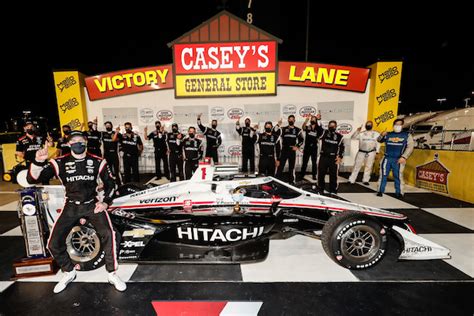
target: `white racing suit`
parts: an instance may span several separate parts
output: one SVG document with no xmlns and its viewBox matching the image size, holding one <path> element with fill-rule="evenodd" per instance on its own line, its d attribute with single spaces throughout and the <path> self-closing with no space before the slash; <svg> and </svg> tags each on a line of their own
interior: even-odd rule
<svg viewBox="0 0 474 316">
<path fill-rule="evenodd" d="M 371 173 L 373 166 L 376 154 L 379 152 L 380 144 L 376 139 L 381 135 L 376 131 L 367 131 L 361 132 L 357 131 L 352 135 L 351 139 L 359 139 L 359 150 L 356 156 L 351 176 L 349 178 L 349 183 L 355 183 L 358 174 L 365 161 L 364 175 L 363 176 L 362 182 L 369 182 Z"/>
</svg>

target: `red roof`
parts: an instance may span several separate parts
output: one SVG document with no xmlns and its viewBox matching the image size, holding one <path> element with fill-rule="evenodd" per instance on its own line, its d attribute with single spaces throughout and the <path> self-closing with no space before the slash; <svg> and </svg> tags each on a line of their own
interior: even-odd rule
<svg viewBox="0 0 474 316">
<path fill-rule="evenodd" d="M 418 169 L 424 169 L 434 171 L 442 172 L 446 173 L 450 173 L 450 171 L 439 162 L 440 161 L 435 160 L 422 165 L 415 167 Z"/>
<path fill-rule="evenodd" d="M 242 19 L 224 10 L 219 13 L 168 44 L 168 47 L 172 47 L 175 43 L 190 43 L 213 42 L 253 41 L 262 40 L 274 40 L 281 44 L 282 40 L 248 23 Z"/>
</svg>

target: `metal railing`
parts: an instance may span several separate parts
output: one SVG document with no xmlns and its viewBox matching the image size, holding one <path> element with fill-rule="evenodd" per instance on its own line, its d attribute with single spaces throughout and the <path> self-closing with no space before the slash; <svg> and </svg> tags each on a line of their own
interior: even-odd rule
<svg viewBox="0 0 474 316">
<path fill-rule="evenodd" d="M 415 148 L 426 149 L 438 149 L 442 150 L 465 151 L 474 151 L 474 128 L 469 130 L 444 130 L 437 132 L 428 131 L 427 133 L 419 134 L 414 134 L 415 144 Z"/>
</svg>

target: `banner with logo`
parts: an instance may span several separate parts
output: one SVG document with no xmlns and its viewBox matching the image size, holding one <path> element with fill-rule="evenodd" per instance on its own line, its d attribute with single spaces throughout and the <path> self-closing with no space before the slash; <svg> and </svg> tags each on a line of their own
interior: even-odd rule
<svg viewBox="0 0 474 316">
<path fill-rule="evenodd" d="M 385 131 L 383 130 L 391 131 L 393 123 L 398 114 L 398 105 L 400 90 L 402 62 L 378 62 L 370 66 L 372 70 L 371 75 L 370 90 L 368 114 L 368 120 L 372 120 L 374 123 L 374 129 L 380 132 Z"/>
<path fill-rule="evenodd" d="M 413 153 L 409 158 L 405 169 L 405 178 L 406 182 L 412 185 L 435 192 L 443 193 L 454 198 L 469 202 L 474 203 L 474 181 L 471 180 L 474 178 L 474 170 L 472 167 L 472 161 L 474 161 L 474 152 L 430 150 L 424 149 L 415 149 Z"/>
<path fill-rule="evenodd" d="M 161 66 L 158 66 L 134 69 L 103 74 L 98 76 L 86 77 L 85 82 L 90 101 L 135 93 L 157 90 L 173 88 L 172 65 L 165 65 Z"/>
<path fill-rule="evenodd" d="M 173 44 L 173 51 L 175 78 L 175 94 L 176 98 L 185 97 L 228 96 L 263 95 L 276 95 L 276 67 L 277 61 L 276 50 L 277 41 L 260 41 L 255 42 L 193 43 Z"/>
<path fill-rule="evenodd" d="M 68 125 L 73 129 L 80 129 L 82 125 L 87 122 L 87 117 L 84 91 L 83 86 L 83 75 L 76 71 L 55 71 L 53 74 L 54 78 L 56 95 L 57 99 L 59 117 L 61 125 Z"/>
</svg>

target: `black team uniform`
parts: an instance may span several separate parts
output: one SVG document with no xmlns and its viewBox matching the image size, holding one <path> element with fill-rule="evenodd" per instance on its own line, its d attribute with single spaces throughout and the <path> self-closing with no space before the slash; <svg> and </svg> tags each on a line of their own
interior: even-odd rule
<svg viewBox="0 0 474 316">
<path fill-rule="evenodd" d="M 317 158 L 319 137 L 323 134 L 323 129 L 319 126 L 317 120 L 316 123 L 307 125 L 304 129 L 305 135 L 304 147 L 303 152 L 303 158 L 300 176 L 301 179 L 303 179 L 305 175 L 309 159 L 311 158 L 312 168 L 312 176 L 314 180 L 316 180 L 317 170 Z"/>
<path fill-rule="evenodd" d="M 170 178 L 169 172 L 167 152 L 167 142 L 166 140 L 167 134 L 157 130 L 155 130 L 148 135 L 147 134 L 147 138 L 153 140 L 154 149 L 155 167 L 155 174 L 157 179 L 161 179 L 162 175 L 161 170 L 161 161 L 163 161 L 164 172 L 164 176 L 168 179 Z"/>
<path fill-rule="evenodd" d="M 323 193 L 325 188 L 325 177 L 329 172 L 330 182 L 329 187 L 329 191 L 332 195 L 337 193 L 338 183 L 337 181 L 339 165 L 336 162 L 336 157 L 343 158 L 344 150 L 343 136 L 337 132 L 332 132 L 328 130 L 323 130 L 322 134 L 320 138 L 321 142 L 321 146 L 319 162 L 318 169 L 318 186 L 321 194 Z"/>
<path fill-rule="evenodd" d="M 64 136 L 59 138 L 57 142 L 56 147 L 57 149 L 61 150 L 61 156 L 67 154 L 71 153 L 71 149 L 68 143 L 67 136 L 68 135 L 64 135 Z"/>
<path fill-rule="evenodd" d="M 175 183 L 177 179 L 176 176 L 176 170 L 178 167 L 178 174 L 180 181 L 185 179 L 183 171 L 183 145 L 184 135 L 178 132 L 171 132 L 167 134 L 166 141 L 167 147 L 169 151 L 169 161 L 170 181 Z M 178 135 L 181 135 L 181 139 L 178 139 Z"/>
<path fill-rule="evenodd" d="M 215 129 L 208 127 L 202 126 L 200 118 L 199 120 L 198 118 L 197 123 L 200 129 L 206 138 L 206 152 L 205 157 L 210 157 L 212 158 L 214 163 L 218 163 L 218 148 L 221 144 L 222 142 L 221 133 Z"/>
<path fill-rule="evenodd" d="M 276 177 L 281 179 L 286 162 L 288 161 L 289 165 L 289 182 L 294 184 L 295 178 L 295 169 L 296 155 L 296 151 L 291 148 L 294 146 L 301 147 L 304 141 L 301 129 L 295 126 L 291 127 L 288 126 L 281 128 L 280 132 L 281 132 L 280 136 L 282 140 L 282 146 L 281 155 L 279 160 L 280 164 L 277 171 Z"/>
<path fill-rule="evenodd" d="M 142 146 L 143 143 L 139 135 L 132 132 L 132 134 L 124 133 L 120 141 L 121 149 L 124 153 L 123 157 L 124 175 L 124 183 L 129 183 L 130 181 L 139 182 L 139 166 L 138 162 L 139 154 L 139 150 L 138 145 Z"/>
<path fill-rule="evenodd" d="M 91 130 L 84 132 L 84 135 L 87 139 L 87 151 L 90 153 L 99 157 L 102 157 L 101 148 L 101 142 L 102 136 L 101 132 L 100 132 L 96 130 Z"/>
<path fill-rule="evenodd" d="M 266 176 L 275 176 L 275 160 L 279 159 L 281 151 L 280 140 L 279 134 L 272 131 L 270 134 L 264 133 L 259 133 L 256 141 L 259 146 L 259 174 L 262 174 Z"/>
<path fill-rule="evenodd" d="M 196 138 L 192 138 L 186 137 L 183 141 L 184 168 L 186 180 L 190 180 L 194 172 L 198 167 L 199 161 L 202 157 L 202 141 Z"/>
<path fill-rule="evenodd" d="M 256 133 L 254 129 L 248 126 L 241 127 L 240 125 L 236 125 L 236 130 L 242 139 L 242 172 L 248 172 L 248 165 L 250 162 L 250 170 L 252 173 L 255 172 L 255 149 L 254 145 L 257 138 Z"/>
<path fill-rule="evenodd" d="M 111 170 L 112 173 L 116 179 L 118 185 L 122 184 L 121 183 L 120 178 L 120 168 L 118 150 L 118 145 L 122 138 L 122 134 L 116 132 L 117 131 L 102 131 L 102 139 L 104 150 L 104 157 Z M 113 139 L 116 133 L 117 133 L 117 138 L 114 143 Z"/>
</svg>

